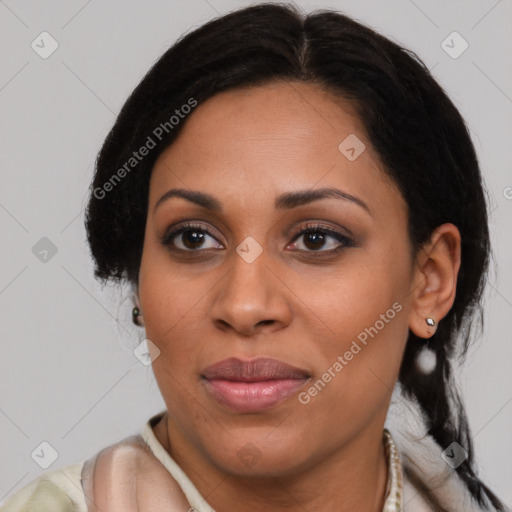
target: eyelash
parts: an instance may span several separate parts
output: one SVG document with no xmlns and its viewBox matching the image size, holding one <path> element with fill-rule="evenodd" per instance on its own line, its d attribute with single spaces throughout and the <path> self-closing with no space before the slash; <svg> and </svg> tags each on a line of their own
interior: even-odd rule
<svg viewBox="0 0 512 512">
<path fill-rule="evenodd" d="M 300 227 L 300 231 L 292 238 L 293 243 L 299 238 L 304 235 L 315 233 L 331 236 L 341 243 L 338 247 L 328 250 L 315 250 L 303 251 L 309 253 L 320 253 L 329 256 L 339 252 L 348 247 L 352 247 L 355 245 L 353 240 L 337 231 L 327 227 L 317 224 L 306 224 Z M 204 249 L 179 249 L 173 246 L 172 241 L 179 235 L 187 231 L 192 230 L 203 232 L 214 238 L 216 237 L 211 231 L 201 224 L 186 223 L 165 234 L 160 242 L 169 249 L 175 251 L 188 252 L 192 253 L 206 250 Z"/>
</svg>

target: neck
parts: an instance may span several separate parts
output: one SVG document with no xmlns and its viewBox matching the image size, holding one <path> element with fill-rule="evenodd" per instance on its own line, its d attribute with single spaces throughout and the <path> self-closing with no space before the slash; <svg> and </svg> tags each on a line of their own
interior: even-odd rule
<svg viewBox="0 0 512 512">
<path fill-rule="evenodd" d="M 340 512 L 358 510 L 364 510 L 370 512 L 381 512 L 384 506 L 386 485 L 388 472 L 384 446 L 382 424 L 362 431 L 348 443 L 300 471 L 286 476 L 247 477 L 225 472 L 213 465 L 200 454 L 171 422 L 167 425 L 167 413 L 155 428 L 155 434 L 161 443 L 188 476 L 201 494 L 216 511 L 235 510 L 242 512 L 254 512 L 262 510 L 271 510 L 277 512 L 304 512 L 304 510 L 321 510 L 325 512 Z M 172 450 L 168 442 L 168 437 L 173 440 Z"/>
</svg>

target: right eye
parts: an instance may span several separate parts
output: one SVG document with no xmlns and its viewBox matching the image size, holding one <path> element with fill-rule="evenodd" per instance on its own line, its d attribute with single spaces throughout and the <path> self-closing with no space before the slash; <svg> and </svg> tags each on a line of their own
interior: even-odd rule
<svg viewBox="0 0 512 512">
<path fill-rule="evenodd" d="M 191 223 L 187 223 L 187 224 L 179 226 L 168 233 L 162 238 L 162 243 L 171 250 L 178 250 L 188 252 L 194 252 L 200 249 L 219 249 L 215 245 L 208 247 L 203 245 L 205 240 L 209 237 L 216 240 L 210 232 L 205 226 Z"/>
</svg>

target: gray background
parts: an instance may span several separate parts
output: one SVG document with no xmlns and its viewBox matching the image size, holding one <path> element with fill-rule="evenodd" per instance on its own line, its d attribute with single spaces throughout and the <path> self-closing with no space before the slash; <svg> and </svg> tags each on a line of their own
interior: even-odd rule
<svg viewBox="0 0 512 512">
<path fill-rule="evenodd" d="M 253 2 L 225 0 L 151 1 L 0 1 L 0 96 L 1 150 L 0 221 L 1 225 L 0 296 L 2 351 L 0 359 L 0 502 L 45 471 L 29 455 L 43 440 L 51 444 L 59 455 L 48 471 L 72 464 L 137 431 L 150 416 L 165 408 L 150 368 L 140 363 L 131 352 L 144 337 L 130 322 L 131 301 L 127 290 L 103 289 L 94 279 L 83 226 L 83 209 L 97 151 L 126 98 L 153 62 L 183 33 L 218 15 Z M 459 379 L 467 404 L 481 474 L 507 503 L 511 505 L 512 395 L 510 318 L 512 314 L 512 279 L 510 223 L 512 215 L 511 137 L 512 133 L 512 6 L 510 0 L 443 1 L 338 1 L 296 1 L 302 9 L 333 8 L 344 11 L 418 53 L 460 110 L 470 128 L 487 183 L 492 210 L 491 225 L 497 273 L 491 274 L 487 291 L 485 333 L 472 350 Z M 42 59 L 30 46 L 42 31 L 48 31 L 60 46 L 48 59 Z M 469 48 L 455 60 L 440 45 L 455 30 L 469 43 Z M 43 263 L 31 250 L 45 236 L 58 248 L 56 254 Z"/>
</svg>

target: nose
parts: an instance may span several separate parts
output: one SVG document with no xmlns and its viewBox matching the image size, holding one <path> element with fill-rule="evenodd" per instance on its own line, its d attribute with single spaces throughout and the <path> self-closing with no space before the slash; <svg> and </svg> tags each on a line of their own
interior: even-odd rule
<svg viewBox="0 0 512 512">
<path fill-rule="evenodd" d="M 217 328 L 224 331 L 234 330 L 240 335 L 250 337 L 264 332 L 269 333 L 279 330 L 289 325 L 292 315 L 290 304 L 290 291 L 284 282 L 270 266 L 264 250 L 255 260 L 249 263 L 236 253 L 233 254 L 231 267 L 222 281 L 211 309 L 212 320 Z"/>
</svg>

